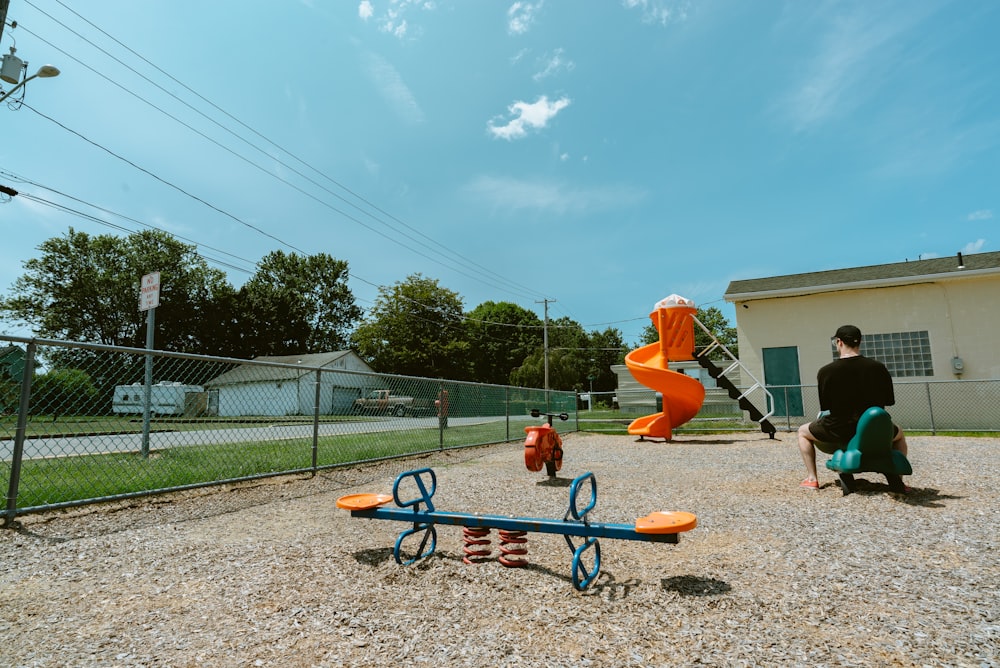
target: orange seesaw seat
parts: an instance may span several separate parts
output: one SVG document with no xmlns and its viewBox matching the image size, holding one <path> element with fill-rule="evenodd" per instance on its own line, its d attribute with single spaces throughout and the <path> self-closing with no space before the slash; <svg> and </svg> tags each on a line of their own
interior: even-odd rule
<svg viewBox="0 0 1000 668">
<path fill-rule="evenodd" d="M 361 510 L 374 508 L 393 501 L 392 495 L 387 494 L 363 493 L 343 496 L 337 499 L 336 504 L 338 508 L 350 510 Z"/>
<path fill-rule="evenodd" d="M 642 534 L 665 534 L 678 533 L 694 529 L 697 525 L 697 520 L 695 515 L 687 512 L 679 511 L 666 512 L 658 511 L 636 520 L 635 525 L 635 532 Z"/>
</svg>

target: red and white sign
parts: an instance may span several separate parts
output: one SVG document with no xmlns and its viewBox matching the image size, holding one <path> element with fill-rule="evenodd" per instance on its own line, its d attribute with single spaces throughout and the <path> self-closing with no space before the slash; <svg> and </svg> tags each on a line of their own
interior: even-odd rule
<svg viewBox="0 0 1000 668">
<path fill-rule="evenodd" d="M 155 308 L 159 306 L 160 278 L 160 272 L 153 272 L 142 277 L 141 284 L 139 302 L 139 311 L 145 311 Z"/>
</svg>

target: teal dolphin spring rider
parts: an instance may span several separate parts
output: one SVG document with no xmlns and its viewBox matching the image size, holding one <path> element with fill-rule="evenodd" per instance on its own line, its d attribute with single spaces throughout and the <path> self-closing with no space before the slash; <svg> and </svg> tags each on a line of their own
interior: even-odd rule
<svg viewBox="0 0 1000 668">
<path fill-rule="evenodd" d="M 837 449 L 826 464 L 827 469 L 838 473 L 841 487 L 845 496 L 856 489 L 854 474 L 865 472 L 882 473 L 886 478 L 890 491 L 897 493 L 906 493 L 907 489 L 900 476 L 912 474 L 912 467 L 904 454 L 892 448 L 894 428 L 891 418 L 883 408 L 871 407 L 864 412 L 858 422 L 856 433 L 846 445 L 836 445 Z"/>
</svg>

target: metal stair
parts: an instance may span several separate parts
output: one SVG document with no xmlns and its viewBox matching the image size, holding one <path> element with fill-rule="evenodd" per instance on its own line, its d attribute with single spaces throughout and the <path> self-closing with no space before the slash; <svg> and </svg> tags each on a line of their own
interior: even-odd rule
<svg viewBox="0 0 1000 668">
<path fill-rule="evenodd" d="M 715 379 L 718 386 L 726 390 L 731 398 L 736 399 L 741 410 L 747 411 L 751 420 L 758 423 L 762 432 L 768 434 L 773 440 L 777 430 L 769 420 L 773 413 L 774 400 L 771 394 L 749 371 L 715 336 L 709 329 L 694 316 L 691 316 L 694 321 L 711 339 L 712 343 L 700 351 L 695 351 L 695 360 L 708 371 L 710 376 Z M 746 390 L 739 389 L 727 375 L 739 369 L 741 374 L 753 380 L 753 384 Z M 721 351 L 731 364 L 723 368 L 717 366 L 709 357 L 710 353 L 717 350 Z M 751 400 L 750 395 L 758 391 L 763 394 L 765 407 L 770 407 L 767 413 L 761 412 Z"/>
</svg>

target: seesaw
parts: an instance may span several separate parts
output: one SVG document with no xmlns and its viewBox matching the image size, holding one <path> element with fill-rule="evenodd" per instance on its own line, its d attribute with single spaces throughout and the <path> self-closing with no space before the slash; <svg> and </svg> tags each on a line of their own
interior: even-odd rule
<svg viewBox="0 0 1000 668">
<path fill-rule="evenodd" d="M 600 572 L 600 538 L 666 543 L 679 543 L 679 533 L 693 529 L 698 524 L 695 515 L 685 512 L 654 512 L 636 520 L 634 525 L 590 522 L 587 516 L 596 505 L 597 485 L 593 473 L 588 472 L 575 478 L 570 487 L 569 508 L 562 520 L 436 511 L 431 500 L 437 488 L 436 474 L 429 467 L 402 473 L 394 480 L 392 494 L 354 494 L 338 498 L 337 507 L 351 511 L 351 517 L 409 522 L 413 527 L 400 533 L 394 545 L 393 556 L 397 563 L 407 566 L 434 553 L 437 541 L 436 524 L 464 527 L 466 563 L 472 563 L 468 557 L 485 557 L 483 546 L 490 542 L 485 537 L 491 529 L 496 529 L 501 537 L 500 562 L 507 566 L 526 566 L 526 534 L 530 532 L 562 534 L 572 552 L 572 582 L 575 589 L 584 591 L 594 580 Z M 411 537 L 420 537 L 415 557 L 403 559 L 402 548 L 404 541 Z M 590 482 L 590 499 L 582 509 L 578 504 L 579 491 L 585 482 Z M 400 487 L 408 481 L 416 487 L 415 495 L 405 500 L 401 498 Z M 593 566 L 589 571 L 583 561 L 588 550 L 593 550 Z M 574 544 L 573 537 L 585 539 L 578 545 Z M 397 507 L 383 509 L 391 500 Z"/>
</svg>

